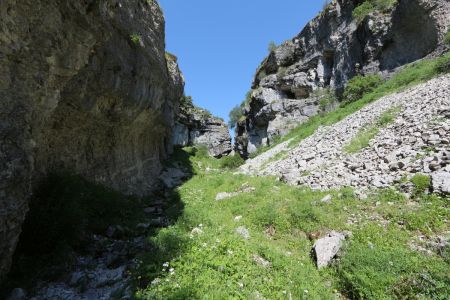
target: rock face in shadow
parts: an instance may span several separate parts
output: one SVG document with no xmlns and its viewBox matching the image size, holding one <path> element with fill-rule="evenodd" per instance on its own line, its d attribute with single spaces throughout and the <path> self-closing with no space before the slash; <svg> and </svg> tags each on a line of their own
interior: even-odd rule
<svg viewBox="0 0 450 300">
<path fill-rule="evenodd" d="M 232 150 L 231 138 L 228 127 L 222 119 L 213 116 L 207 111 L 193 105 L 190 97 L 184 97 L 180 107 L 173 136 L 173 144 L 179 146 L 198 145 L 202 145 L 207 147 L 209 155 L 218 158 L 228 155 Z"/>
<path fill-rule="evenodd" d="M 179 99 L 183 93 L 183 80 L 174 59 L 165 55 L 164 24 L 162 13 L 156 1 L 92 1 L 5 0 L 0 2 L 0 116 L 0 278 L 8 271 L 12 254 L 15 248 L 28 207 L 27 202 L 35 183 L 52 171 L 67 170 L 126 193 L 143 194 L 152 189 L 153 181 L 161 171 L 161 162 L 171 150 L 172 132 Z"/>
<path fill-rule="evenodd" d="M 353 9 L 363 1 L 357 0 L 335 0 L 317 17 L 308 23 L 299 35 L 277 47 L 261 64 L 257 70 L 252 87 L 251 100 L 243 111 L 245 118 L 237 124 L 235 150 L 245 157 L 261 146 L 269 145 L 276 136 L 282 135 L 319 112 L 335 108 L 333 103 L 320 103 L 328 88 L 332 93 L 340 94 L 348 80 L 358 74 L 370 74 L 380 72 L 386 76 L 397 68 L 426 56 L 441 53 L 446 47 L 442 41 L 449 27 L 450 13 L 450 5 L 449 1 L 433 0 L 403 0 L 388 11 L 371 13 L 362 20 L 355 20 L 352 15 Z"/>
</svg>

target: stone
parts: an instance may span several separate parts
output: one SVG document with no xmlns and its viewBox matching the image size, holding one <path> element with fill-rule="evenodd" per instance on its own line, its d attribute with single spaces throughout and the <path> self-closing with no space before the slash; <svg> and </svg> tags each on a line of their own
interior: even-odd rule
<svg viewBox="0 0 450 300">
<path fill-rule="evenodd" d="M 314 244 L 313 249 L 315 256 L 316 260 L 317 268 L 320 269 L 329 265 L 331 261 L 336 255 L 339 251 L 342 245 L 342 243 L 345 239 L 345 234 L 336 232 L 333 231 L 326 236 L 317 240 Z"/>
<path fill-rule="evenodd" d="M 21 288 L 16 288 L 12 290 L 12 291 L 9 295 L 6 300 L 26 300 L 27 298 L 27 296 L 25 290 Z"/>
<path fill-rule="evenodd" d="M 215 200 L 218 201 L 224 200 L 230 198 L 231 198 L 239 194 L 240 193 L 234 192 L 220 192 L 216 195 Z"/>
<path fill-rule="evenodd" d="M 201 228 L 197 227 L 196 227 L 192 229 L 191 234 L 191 235 L 195 236 L 193 235 L 199 235 L 203 233 L 203 230 Z"/>
<path fill-rule="evenodd" d="M 320 200 L 320 201 L 324 203 L 328 203 L 332 200 L 332 196 L 328 194 L 329 195 L 327 195 Z"/>
<path fill-rule="evenodd" d="M 166 168 L 159 178 L 161 179 L 165 186 L 169 188 L 173 188 L 182 184 L 184 179 L 187 177 L 187 174 L 182 170 L 178 168 Z"/>
<path fill-rule="evenodd" d="M 441 172 L 436 172 L 431 174 L 431 180 L 433 192 L 441 194 L 450 194 L 450 172 L 447 172 L 443 171 Z"/>
<path fill-rule="evenodd" d="M 256 254 L 253 254 L 252 257 L 254 262 L 259 265 L 265 268 L 270 267 L 271 263 L 265 259 L 260 256 Z"/>
<path fill-rule="evenodd" d="M 250 234 L 248 230 L 248 229 L 243 226 L 238 226 L 240 227 L 236 228 L 236 233 L 237 233 L 243 237 L 244 239 L 248 239 L 250 238 Z"/>
<path fill-rule="evenodd" d="M 144 212 L 147 214 L 154 214 L 159 213 L 159 212 L 158 208 L 154 207 L 148 207 L 144 209 Z"/>
</svg>

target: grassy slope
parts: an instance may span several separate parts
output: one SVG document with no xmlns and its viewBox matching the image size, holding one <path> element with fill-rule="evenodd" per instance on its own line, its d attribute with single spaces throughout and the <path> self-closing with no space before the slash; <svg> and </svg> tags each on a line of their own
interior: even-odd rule
<svg viewBox="0 0 450 300">
<path fill-rule="evenodd" d="M 151 239 L 156 251 L 141 257 L 141 265 L 135 272 L 137 285 L 141 287 L 137 295 L 139 299 L 249 299 L 261 296 L 272 299 L 330 299 L 340 292 L 355 298 L 385 299 L 422 294 L 425 298 L 446 299 L 450 292 L 450 284 L 448 268 L 449 256 L 426 255 L 410 250 L 408 244 L 415 241 L 420 232 L 430 237 L 448 230 L 449 209 L 448 201 L 435 196 L 427 196 L 420 193 L 412 200 L 407 200 L 393 190 L 374 192 L 365 200 L 358 200 L 350 188 L 324 193 L 286 185 L 270 177 L 249 177 L 218 169 L 221 163 L 198 154 L 189 156 L 197 174 L 177 190 L 185 206 L 183 214 L 173 226 L 162 230 Z M 354 236 L 346 244 L 343 257 L 338 265 L 318 271 L 309 255 L 313 242 L 308 239 L 308 235 L 331 230 L 350 230 Z M 230 199 L 215 201 L 217 192 L 230 192 L 239 190 L 243 185 L 254 187 L 254 192 L 240 194 Z M 271 267 L 262 267 L 252 259 L 255 254 L 271 262 Z M 240 226 L 244 226 L 250 231 L 250 239 L 243 239 L 235 230 Z M 319 201 L 327 194 L 333 195 L 330 204 Z M 202 233 L 192 233 L 193 228 L 200 228 Z M 234 220 L 236 216 L 243 216 L 239 221 Z"/>
<path fill-rule="evenodd" d="M 300 125 L 281 138 L 276 139 L 275 143 L 268 147 L 259 148 L 257 153 L 251 155 L 253 157 L 264 152 L 282 142 L 291 139 L 290 146 L 292 147 L 296 145 L 302 140 L 313 134 L 320 126 L 330 126 L 340 121 L 349 115 L 357 111 L 366 105 L 382 97 L 393 93 L 402 91 L 410 87 L 431 79 L 441 74 L 449 72 L 450 52 L 437 59 L 425 59 L 408 65 L 396 74 L 390 79 L 382 83 L 371 92 L 364 95 L 361 99 L 342 106 L 335 110 L 326 114 L 318 115 L 312 117 L 306 122 Z"/>
</svg>

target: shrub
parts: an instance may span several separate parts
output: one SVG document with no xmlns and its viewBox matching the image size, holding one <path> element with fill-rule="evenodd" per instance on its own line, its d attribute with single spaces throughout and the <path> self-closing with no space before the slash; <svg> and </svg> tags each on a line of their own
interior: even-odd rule
<svg viewBox="0 0 450 300">
<path fill-rule="evenodd" d="M 271 41 L 268 46 L 268 51 L 271 52 L 275 51 L 277 47 L 274 41 Z"/>
<path fill-rule="evenodd" d="M 388 10 L 394 6 L 397 2 L 397 0 L 365 0 L 365 1 L 354 9 L 352 13 L 353 17 L 359 21 L 361 21 L 368 15 L 373 12 L 378 11 L 383 12 Z"/>
<path fill-rule="evenodd" d="M 169 60 L 176 62 L 178 61 L 178 57 L 171 53 L 166 51 L 165 54 L 166 59 Z"/>
<path fill-rule="evenodd" d="M 191 96 L 182 96 L 182 98 L 180 100 L 180 105 L 183 107 L 193 107 L 193 100 Z"/>
<path fill-rule="evenodd" d="M 257 75 L 257 79 L 260 80 L 265 79 L 263 78 L 267 77 L 267 74 L 265 70 L 260 71 Z"/>
<path fill-rule="evenodd" d="M 337 101 L 337 99 L 334 93 L 331 89 L 327 88 L 326 89 L 322 89 L 315 91 L 310 95 L 313 97 L 318 97 L 319 99 L 319 107 L 320 111 L 324 112 L 330 105 Z"/>
<path fill-rule="evenodd" d="M 236 154 L 234 155 L 232 155 L 221 158 L 221 168 L 228 169 L 233 169 L 237 168 L 242 165 L 243 165 L 245 161 L 244 160 L 240 155 Z"/>
<path fill-rule="evenodd" d="M 450 30 L 448 30 L 445 36 L 444 41 L 446 44 L 450 44 Z"/>
<path fill-rule="evenodd" d="M 130 35 L 130 39 L 133 43 L 137 45 L 140 44 L 141 40 L 141 36 L 138 34 L 135 33 Z"/>
<path fill-rule="evenodd" d="M 325 11 L 328 7 L 332 1 L 330 0 L 324 0 L 323 4 L 322 5 L 322 11 Z"/>
<path fill-rule="evenodd" d="M 382 82 L 381 76 L 377 74 L 369 75 L 363 76 L 359 75 L 354 77 L 350 80 L 349 80 L 347 85 L 344 91 L 343 98 L 344 96 L 344 103 L 348 103 L 353 102 L 362 98 L 366 94 L 371 92 L 377 88 Z"/>
<path fill-rule="evenodd" d="M 241 106 L 237 105 L 230 111 L 229 116 L 229 120 L 228 124 L 231 129 L 233 129 L 236 125 L 243 115 Z"/>
<path fill-rule="evenodd" d="M 236 125 L 236 123 L 245 119 L 245 117 L 242 110 L 244 107 L 248 106 L 251 101 L 252 94 L 253 90 L 249 90 L 246 94 L 246 95 L 245 99 L 241 102 L 239 106 L 236 106 L 230 111 L 229 116 L 229 120 L 228 124 L 230 128 L 234 128 Z"/>
<path fill-rule="evenodd" d="M 421 194 L 425 192 L 430 186 L 431 182 L 430 178 L 428 175 L 422 174 L 418 173 L 420 174 L 416 174 L 411 178 L 411 182 L 414 184 L 415 188 L 415 193 L 417 194 Z"/>
<path fill-rule="evenodd" d="M 450 71 L 450 55 L 445 55 L 445 56 L 438 58 L 435 69 L 437 73 L 449 73 Z"/>
</svg>

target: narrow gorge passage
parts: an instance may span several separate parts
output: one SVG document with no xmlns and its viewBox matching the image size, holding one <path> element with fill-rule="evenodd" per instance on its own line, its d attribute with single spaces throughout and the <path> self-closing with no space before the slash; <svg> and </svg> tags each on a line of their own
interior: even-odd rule
<svg viewBox="0 0 450 300">
<path fill-rule="evenodd" d="M 319 2 L 252 0 L 182 1 L 160 0 L 33 0 L 1 0 L 0 11 L 0 299 L 12 300 L 207 299 L 450 299 L 450 0 L 330 0 Z"/>
</svg>

